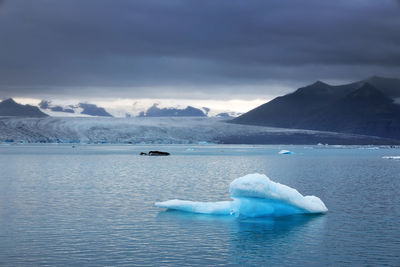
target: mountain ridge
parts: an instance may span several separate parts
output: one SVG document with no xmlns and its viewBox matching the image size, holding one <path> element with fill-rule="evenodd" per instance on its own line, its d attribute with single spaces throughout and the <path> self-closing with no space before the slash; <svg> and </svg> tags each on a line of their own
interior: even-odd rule
<svg viewBox="0 0 400 267">
<path fill-rule="evenodd" d="M 0 102 L 0 116 L 6 116 L 27 117 L 47 117 L 48 115 L 44 113 L 37 107 L 30 105 L 23 105 L 15 102 L 11 97 L 7 99 Z"/>
<path fill-rule="evenodd" d="M 204 111 L 200 109 L 189 106 L 183 109 L 177 108 L 159 108 L 157 104 L 153 104 L 153 106 L 152 106 L 145 111 L 139 113 L 139 117 L 186 117 L 190 116 L 199 117 L 206 117 L 209 110 L 210 109 L 202 107 L 206 110 Z"/>
<path fill-rule="evenodd" d="M 373 76 L 362 81 L 343 85 L 334 86 L 318 81 L 308 86 L 302 87 L 293 92 L 283 96 L 278 97 L 232 120 L 233 123 L 287 128 L 332 131 L 347 133 L 361 134 L 380 137 L 400 139 L 400 105 L 394 104 L 394 99 L 400 95 L 400 80 Z M 370 81 L 382 85 L 385 89 L 376 88 Z M 384 82 L 389 80 L 389 84 Z"/>
</svg>

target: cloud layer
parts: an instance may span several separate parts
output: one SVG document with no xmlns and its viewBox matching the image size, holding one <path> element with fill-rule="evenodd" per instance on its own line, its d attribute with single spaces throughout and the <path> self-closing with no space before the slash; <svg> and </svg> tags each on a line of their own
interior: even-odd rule
<svg viewBox="0 0 400 267">
<path fill-rule="evenodd" d="M 62 1 L 40 0 L 0 0 L 0 98 L 11 96 L 31 97 L 54 96 L 79 96 L 147 98 L 155 97 L 186 98 L 251 98 L 279 94 L 290 88 L 302 85 L 318 79 L 333 81 L 344 81 L 361 79 L 371 75 L 398 76 L 400 69 L 400 1 L 388 0 L 322 1 L 318 0 L 298 1 L 294 0 L 250 1 L 226 0 L 173 0 L 165 1 L 143 0 L 132 1 L 116 0 L 74 0 Z"/>
</svg>

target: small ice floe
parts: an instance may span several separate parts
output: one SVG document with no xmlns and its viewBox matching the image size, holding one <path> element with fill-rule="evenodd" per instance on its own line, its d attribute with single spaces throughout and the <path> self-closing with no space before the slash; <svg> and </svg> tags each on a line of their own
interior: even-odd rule
<svg viewBox="0 0 400 267">
<path fill-rule="evenodd" d="M 280 153 L 278 154 L 284 154 L 288 155 L 289 154 L 294 154 L 294 152 L 287 150 L 282 150 L 278 152 Z"/>
<path fill-rule="evenodd" d="M 315 196 L 304 196 L 295 189 L 285 185 L 272 181 L 265 175 L 254 173 L 235 179 L 230 185 L 229 191 L 233 201 L 202 202 L 182 200 L 175 199 L 161 202 L 154 203 L 157 207 L 194 213 L 198 213 L 216 215 L 222 215 L 240 217 L 274 217 L 285 216 L 295 214 L 319 214 L 326 213 L 328 210 L 322 200 Z"/>
<path fill-rule="evenodd" d="M 208 145 L 210 144 L 206 141 L 200 141 L 199 140 L 198 145 Z"/>
<path fill-rule="evenodd" d="M 400 156 L 384 156 L 381 158 L 385 159 L 400 160 Z"/>
<path fill-rule="evenodd" d="M 318 143 L 317 146 L 329 146 L 329 144 L 328 143 L 322 144 L 324 143 Z"/>
</svg>

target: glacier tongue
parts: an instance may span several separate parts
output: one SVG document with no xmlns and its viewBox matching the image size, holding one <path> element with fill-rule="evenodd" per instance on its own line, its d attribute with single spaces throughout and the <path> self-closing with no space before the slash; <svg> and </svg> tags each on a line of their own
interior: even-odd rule
<svg viewBox="0 0 400 267">
<path fill-rule="evenodd" d="M 157 207 L 183 211 L 188 212 L 218 215 L 229 215 L 251 217 L 263 217 L 267 216 L 272 217 L 286 216 L 287 215 L 313 213 L 311 214 L 326 213 L 328 210 L 324 203 L 318 197 L 312 196 L 304 196 L 295 189 L 279 183 L 274 182 L 265 175 L 254 173 L 235 179 L 230 185 L 230 192 L 232 201 L 209 202 L 197 202 L 181 200 L 172 200 L 154 203 Z"/>
<path fill-rule="evenodd" d="M 346 134 L 323 132 L 308 130 L 289 129 L 244 125 L 229 123 L 223 118 L 193 117 L 151 117 L 119 118 L 96 117 L 86 118 L 49 117 L 41 118 L 7 117 L 0 117 L 0 142 L 35 143 L 97 143 L 160 144 L 198 144 L 205 145 L 213 143 L 234 144 L 252 144 L 299 143 L 304 144 L 304 142 L 312 144 L 328 139 L 332 142 L 343 143 L 354 143 L 365 142 L 369 144 L 379 142 L 379 138 L 371 137 L 367 138 L 360 136 Z"/>
</svg>

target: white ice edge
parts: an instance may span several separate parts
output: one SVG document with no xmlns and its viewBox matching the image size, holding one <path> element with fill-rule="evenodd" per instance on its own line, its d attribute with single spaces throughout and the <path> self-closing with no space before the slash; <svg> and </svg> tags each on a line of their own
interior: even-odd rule
<svg viewBox="0 0 400 267">
<path fill-rule="evenodd" d="M 291 151 L 287 150 L 282 150 L 278 152 L 280 153 L 278 154 L 287 154 L 285 155 L 291 154 L 295 154 Z"/>
<path fill-rule="evenodd" d="M 400 160 L 400 156 L 384 156 L 381 158 L 385 159 L 389 159 Z"/>
</svg>

